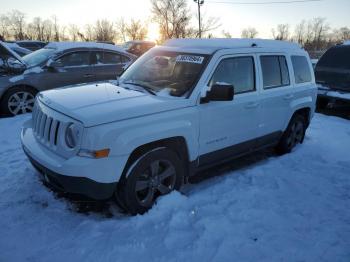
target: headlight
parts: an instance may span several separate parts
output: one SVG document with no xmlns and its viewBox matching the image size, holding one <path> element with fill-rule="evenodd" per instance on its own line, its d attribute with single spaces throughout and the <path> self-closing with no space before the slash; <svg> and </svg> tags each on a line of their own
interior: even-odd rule
<svg viewBox="0 0 350 262">
<path fill-rule="evenodd" d="M 66 130 L 65 137 L 65 141 L 67 146 L 72 149 L 76 147 L 79 140 L 80 134 L 78 127 L 73 123 L 69 124 Z"/>
</svg>

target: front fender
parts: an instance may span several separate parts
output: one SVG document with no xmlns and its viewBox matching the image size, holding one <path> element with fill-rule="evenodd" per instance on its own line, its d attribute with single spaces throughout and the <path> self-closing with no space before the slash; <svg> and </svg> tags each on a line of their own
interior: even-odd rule
<svg viewBox="0 0 350 262">
<path fill-rule="evenodd" d="M 88 149 L 95 149 L 110 148 L 110 156 L 122 156 L 129 155 L 137 148 L 143 145 L 160 140 L 176 137 L 183 137 L 186 143 L 190 160 L 196 159 L 198 154 L 198 138 L 199 134 L 198 121 L 199 121 L 197 107 L 191 107 L 187 108 L 152 115 L 135 118 L 88 128 L 84 133 L 84 137 L 82 147 Z"/>
</svg>

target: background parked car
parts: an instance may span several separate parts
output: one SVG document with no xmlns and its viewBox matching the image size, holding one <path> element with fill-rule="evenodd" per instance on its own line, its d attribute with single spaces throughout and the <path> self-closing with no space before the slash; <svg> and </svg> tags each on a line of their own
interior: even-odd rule
<svg viewBox="0 0 350 262">
<path fill-rule="evenodd" d="M 32 111 L 35 95 L 39 91 L 70 85 L 113 79 L 122 73 L 136 58 L 136 57 L 113 45 L 88 42 L 59 42 L 51 43 L 43 48 L 21 58 L 0 42 L 2 62 L 0 62 L 0 113 L 4 115 L 15 115 Z"/>
<path fill-rule="evenodd" d="M 17 44 L 21 47 L 28 49 L 32 51 L 35 51 L 40 49 L 46 46 L 47 44 L 47 42 L 38 41 L 28 40 L 23 40 L 21 41 L 16 41 Z"/>
<path fill-rule="evenodd" d="M 26 55 L 31 53 L 32 51 L 28 49 L 21 47 L 16 43 L 14 42 L 5 42 L 5 45 L 15 52 L 20 56 L 22 57 Z"/>
<path fill-rule="evenodd" d="M 350 108 L 350 41 L 341 45 L 338 45 L 331 48 L 322 56 L 317 64 L 315 69 L 315 73 L 316 81 L 318 85 L 318 108 L 331 107 L 341 107 L 345 106 Z"/>
<path fill-rule="evenodd" d="M 124 43 L 122 47 L 128 52 L 133 54 L 137 56 L 140 56 L 150 49 L 156 45 L 154 42 L 148 41 L 135 40 L 133 41 L 129 41 L 125 43 Z"/>
</svg>

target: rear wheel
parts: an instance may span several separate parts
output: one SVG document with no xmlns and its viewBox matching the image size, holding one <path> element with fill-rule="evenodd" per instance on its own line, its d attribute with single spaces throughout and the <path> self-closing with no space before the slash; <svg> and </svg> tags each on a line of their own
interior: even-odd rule
<svg viewBox="0 0 350 262">
<path fill-rule="evenodd" d="M 143 214 L 152 207 L 158 197 L 169 193 L 174 190 L 180 189 L 183 179 L 184 172 L 183 163 L 175 152 L 166 148 L 161 148 L 152 150 L 141 157 L 132 164 L 128 171 L 127 176 L 123 181 L 120 181 L 116 195 L 119 205 L 132 214 Z"/>
<path fill-rule="evenodd" d="M 22 87 L 15 87 L 8 90 L 5 94 L 1 100 L 0 104 L 1 114 L 5 115 L 6 116 L 13 116 L 30 112 L 32 112 L 33 107 L 34 107 L 36 91 L 34 89 L 24 86 Z"/>
<path fill-rule="evenodd" d="M 298 144 L 302 143 L 304 139 L 306 128 L 305 118 L 300 115 L 295 115 L 291 120 L 286 130 L 283 134 L 279 143 L 276 148 L 277 153 L 281 154 L 290 153 L 294 147 Z"/>
</svg>

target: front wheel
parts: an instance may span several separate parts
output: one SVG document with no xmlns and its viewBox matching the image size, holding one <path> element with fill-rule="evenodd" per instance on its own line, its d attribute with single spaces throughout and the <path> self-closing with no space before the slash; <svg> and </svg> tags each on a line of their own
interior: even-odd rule
<svg viewBox="0 0 350 262">
<path fill-rule="evenodd" d="M 167 148 L 158 148 L 150 151 L 142 156 L 133 163 L 127 172 L 127 176 L 124 180 L 119 182 L 118 188 L 116 194 L 119 204 L 132 214 L 143 214 L 151 208 L 159 196 L 167 194 L 174 190 L 179 190 L 183 182 L 184 170 L 184 166 L 178 155 L 173 151 Z"/>
<path fill-rule="evenodd" d="M 6 116 L 13 116 L 30 112 L 32 112 L 33 107 L 34 107 L 36 91 L 31 88 L 24 86 L 23 87 L 19 86 L 20 87 L 15 87 L 8 90 L 5 94 L 1 100 L 0 105 L 0 113 L 1 113 Z"/>
<path fill-rule="evenodd" d="M 306 128 L 305 118 L 300 115 L 295 115 L 291 120 L 286 130 L 283 134 L 276 148 L 277 153 L 279 154 L 283 154 L 290 153 L 294 147 L 298 144 L 302 143 L 304 139 Z"/>
</svg>

